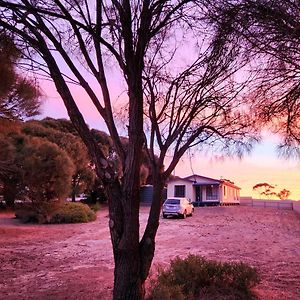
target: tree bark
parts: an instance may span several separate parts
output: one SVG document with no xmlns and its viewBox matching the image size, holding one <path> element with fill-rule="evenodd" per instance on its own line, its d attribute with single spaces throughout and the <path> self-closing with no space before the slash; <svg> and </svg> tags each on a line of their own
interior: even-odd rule
<svg viewBox="0 0 300 300">
<path fill-rule="evenodd" d="M 126 300 L 124 299 L 137 300 L 144 299 L 144 283 L 141 278 L 140 274 L 140 270 L 139 247 L 135 247 L 132 249 L 117 249 L 117 256 L 115 262 L 114 279 L 115 277 L 114 286 L 114 294 L 113 296 L 114 300 Z"/>
</svg>

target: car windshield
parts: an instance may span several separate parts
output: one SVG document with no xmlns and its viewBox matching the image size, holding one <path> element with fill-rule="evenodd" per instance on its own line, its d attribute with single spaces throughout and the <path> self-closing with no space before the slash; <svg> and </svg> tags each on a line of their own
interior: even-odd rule
<svg viewBox="0 0 300 300">
<path fill-rule="evenodd" d="M 180 204 L 180 199 L 167 199 L 166 202 L 166 204 Z"/>
</svg>

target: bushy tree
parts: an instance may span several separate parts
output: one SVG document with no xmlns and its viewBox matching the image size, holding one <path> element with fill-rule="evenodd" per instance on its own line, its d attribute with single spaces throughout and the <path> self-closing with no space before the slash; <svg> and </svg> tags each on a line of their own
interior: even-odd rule
<svg viewBox="0 0 300 300">
<path fill-rule="evenodd" d="M 63 198 L 70 192 L 72 175 L 74 171 L 74 164 L 66 153 L 55 144 L 41 138 L 30 137 L 18 132 L 11 132 L 6 135 L 0 134 L 1 151 L 6 156 L 5 161 L 10 163 L 12 167 L 9 172 L 0 177 L 3 187 L 3 196 L 4 200 L 8 206 L 13 206 L 14 202 L 16 198 L 29 200 L 33 203 L 41 204 L 41 203 Z"/>
<path fill-rule="evenodd" d="M 12 37 L 2 28 L 0 28 L 0 123 L 0 132 L 5 132 L 11 128 L 18 126 L 13 122 L 7 122 L 9 121 L 27 118 L 39 114 L 41 92 L 35 82 L 32 79 L 26 78 L 23 74 L 22 77 L 17 69 L 18 64 L 21 57 L 21 51 L 16 46 Z M 11 176 L 12 170 L 12 166 L 9 159 L 5 159 L 5 155 L 2 156 L 0 156 L 0 176 L 6 177 Z M 15 192 L 7 190 L 8 186 L 4 186 L 4 193 L 12 195 Z M 8 202 L 11 204 L 12 199 Z"/>
<path fill-rule="evenodd" d="M 284 189 L 280 191 L 277 195 L 280 200 L 285 200 L 290 196 L 291 192 L 289 190 L 285 189 Z"/>
<path fill-rule="evenodd" d="M 74 165 L 66 152 L 53 143 L 40 139 L 32 138 L 29 143 L 26 144 L 22 152 L 22 162 L 19 162 L 22 167 L 23 183 L 26 188 L 26 193 L 29 199 L 33 202 L 48 202 L 55 199 L 65 198 L 70 192 L 72 174 L 74 171 Z"/>
<path fill-rule="evenodd" d="M 0 83 L 1 81 L 0 90 L 0 119 L 22 119 L 34 116 L 39 114 L 41 92 L 35 82 L 31 79 L 20 75 L 20 71 L 17 71 L 17 66 L 21 56 L 21 51 L 16 46 L 12 38 L 6 34 L 4 30 L 0 28 Z"/>
<path fill-rule="evenodd" d="M 0 181 L 1 193 L 5 202 L 8 207 L 12 207 L 14 203 L 16 197 L 18 193 L 17 187 L 20 180 L 16 168 L 15 163 L 16 159 L 15 158 L 16 154 L 14 145 L 10 142 L 4 134 L 0 134 Z"/>
<path fill-rule="evenodd" d="M 71 121 L 66 119 L 56 119 L 49 117 L 47 117 L 39 121 L 39 125 L 40 124 L 47 128 L 51 128 L 57 130 L 61 132 L 73 134 L 73 135 L 78 136 L 78 134 Z"/>
<path fill-rule="evenodd" d="M 81 193 L 90 188 L 93 184 L 95 176 L 92 166 L 92 164 L 85 146 L 82 142 L 80 138 L 72 133 L 72 124 L 66 120 L 57 120 L 49 118 L 41 121 L 30 121 L 25 123 L 22 130 L 26 134 L 32 136 L 39 137 L 54 143 L 67 153 L 75 166 L 71 181 L 71 193 L 72 201 L 75 201 L 76 195 Z M 51 126 L 48 126 L 50 122 Z"/>
</svg>

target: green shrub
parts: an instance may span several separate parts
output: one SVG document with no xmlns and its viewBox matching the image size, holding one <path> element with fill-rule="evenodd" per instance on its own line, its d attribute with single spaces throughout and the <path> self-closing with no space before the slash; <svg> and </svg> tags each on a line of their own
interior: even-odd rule
<svg viewBox="0 0 300 300">
<path fill-rule="evenodd" d="M 61 205 L 53 214 L 50 220 L 50 223 L 84 223 L 88 222 L 93 221 L 96 219 L 96 214 L 90 209 L 88 205 L 82 203 L 66 202 Z"/>
<path fill-rule="evenodd" d="M 32 223 L 37 223 L 42 224 L 49 223 L 54 212 L 60 207 L 62 203 L 59 201 L 35 201 L 33 202 L 28 202 L 20 203 L 17 205 L 15 205 L 15 212 L 16 218 L 21 219 L 22 222 L 27 223 L 31 222 Z"/>
<path fill-rule="evenodd" d="M 96 220 L 96 215 L 94 211 L 90 209 L 88 205 L 82 203 L 66 202 L 63 203 L 59 202 L 51 202 L 37 205 L 30 204 L 20 206 L 15 212 L 16 218 L 22 219 L 20 220 L 25 223 L 32 222 L 36 222 L 41 224 L 50 223 L 54 224 L 55 223 L 84 223 Z"/>
<path fill-rule="evenodd" d="M 38 221 L 37 213 L 31 209 L 26 208 L 16 209 L 15 214 L 16 218 L 21 220 L 24 223 L 37 223 Z"/>
<path fill-rule="evenodd" d="M 155 300 L 162 299 L 166 300 L 177 299 L 233 299 L 252 299 L 256 297 L 250 292 L 252 287 L 259 282 L 257 270 L 242 262 L 236 263 L 223 263 L 211 260 L 207 260 L 200 256 L 190 255 L 184 259 L 176 258 L 172 260 L 169 268 L 163 270 L 159 270 L 156 280 L 152 281 L 148 299 Z"/>
</svg>

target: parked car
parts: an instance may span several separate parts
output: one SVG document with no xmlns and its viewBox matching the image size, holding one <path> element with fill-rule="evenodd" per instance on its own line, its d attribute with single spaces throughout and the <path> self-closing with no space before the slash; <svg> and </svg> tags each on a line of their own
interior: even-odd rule
<svg viewBox="0 0 300 300">
<path fill-rule="evenodd" d="M 190 199 L 186 198 L 182 198 L 172 197 L 174 198 L 169 198 L 164 202 L 162 211 L 163 213 L 163 218 L 167 218 L 169 216 L 177 216 L 182 218 L 186 218 L 186 216 L 192 216 L 192 215 L 194 211 L 194 207 Z"/>
</svg>

